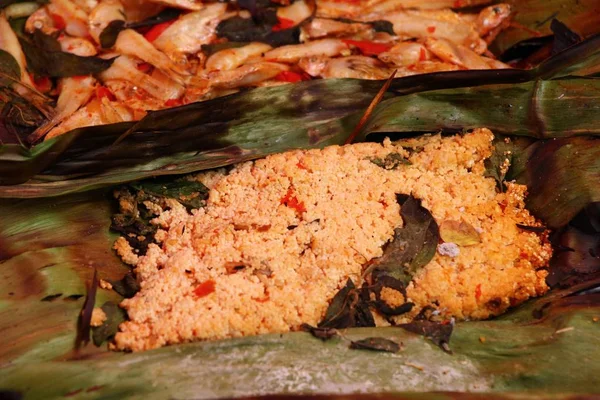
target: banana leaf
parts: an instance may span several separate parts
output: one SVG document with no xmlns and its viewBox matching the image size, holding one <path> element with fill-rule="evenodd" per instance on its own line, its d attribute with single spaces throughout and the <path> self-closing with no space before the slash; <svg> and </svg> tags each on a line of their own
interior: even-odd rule
<svg viewBox="0 0 600 400">
<path fill-rule="evenodd" d="M 341 80 L 320 80 L 269 88 L 261 88 L 209 101 L 151 113 L 139 122 L 79 129 L 42 144 L 44 150 L 24 149 L 18 145 L 0 145 L 0 197 L 45 197 L 94 189 L 153 176 L 179 174 L 227 165 L 295 148 L 310 148 L 343 143 L 350 134 L 364 110 L 381 87 L 381 81 Z M 565 71 L 574 74 L 600 59 L 600 36 L 595 36 L 556 55 L 533 70 L 466 71 L 446 72 L 395 79 L 387 96 L 395 101 L 411 105 L 409 112 L 422 114 L 432 103 L 423 97 L 402 97 L 412 94 L 429 92 L 432 97 L 441 90 L 451 90 L 442 103 L 436 101 L 436 120 L 401 118 L 402 130 L 417 131 L 430 131 L 454 124 L 446 116 L 460 108 L 464 98 L 472 97 L 472 105 L 470 119 L 479 126 L 492 125 L 504 133 L 518 133 L 536 137 L 540 135 L 556 136 L 556 131 L 539 132 L 542 127 L 530 122 L 519 128 L 514 120 L 495 113 L 489 100 L 489 90 L 520 90 L 520 97 L 497 99 L 522 121 L 531 103 L 536 105 L 536 118 L 549 118 L 555 104 L 550 96 L 554 93 L 563 96 L 560 100 L 569 101 L 570 108 L 595 101 L 595 88 L 579 81 L 568 85 L 569 94 L 577 89 L 578 97 L 564 96 L 559 83 L 546 90 L 545 80 L 563 76 Z M 585 123 L 591 113 L 587 109 L 582 111 Z M 464 116 L 459 113 L 453 117 L 460 120 Z M 473 88 L 486 85 L 483 89 L 479 92 Z M 490 105 L 489 113 L 480 112 Z M 371 131 L 381 131 L 371 125 Z M 516 86 L 528 82 L 530 86 Z M 582 126 L 583 132 L 591 126 Z"/>
<path fill-rule="evenodd" d="M 592 281 L 529 303 L 500 318 L 488 321 L 456 323 L 450 344 L 453 354 L 447 354 L 422 337 L 398 328 L 359 328 L 343 331 L 343 337 L 324 342 L 303 332 L 182 345 L 134 354 L 107 352 L 105 348 L 87 347 L 78 354 L 73 353 L 76 321 L 84 300 L 85 284 L 90 281 L 95 269 L 103 280 L 119 279 L 127 269 L 109 249 L 116 235 L 109 233 L 111 202 L 106 191 L 96 191 L 48 199 L 0 200 L 0 260 L 3 278 L 0 282 L 0 328 L 5 342 L 0 348 L 0 389 L 23 395 L 23 399 L 84 398 L 216 398 L 301 393 L 337 394 L 390 392 L 399 393 L 399 398 L 424 398 L 410 392 L 424 391 L 465 392 L 486 392 L 485 398 L 550 398 L 564 399 L 574 394 L 596 393 L 598 389 L 595 378 L 600 374 L 597 351 L 600 347 L 599 327 L 600 297 L 594 289 L 600 281 Z M 348 349 L 349 340 L 360 340 L 371 336 L 384 337 L 402 343 L 400 352 L 393 354 Z M 96 306 L 120 299 L 114 292 L 98 289 Z M 438 394 L 440 399 L 457 398 L 455 393 Z"/>
<path fill-rule="evenodd" d="M 552 19 L 557 19 L 568 26 L 582 37 L 586 37 L 600 33 L 600 5 L 597 0 L 503 0 L 498 2 L 511 4 L 516 11 L 514 15 L 513 23 L 499 34 L 491 46 L 491 50 L 496 54 L 501 54 L 520 42 L 530 39 L 534 40 L 546 36 L 552 35 L 551 26 Z"/>
<path fill-rule="evenodd" d="M 597 394 L 600 309 L 599 280 L 586 275 L 577 285 L 529 302 L 504 316 L 487 321 L 457 322 L 450 342 L 451 356 L 424 338 L 398 328 L 354 328 L 342 332 L 344 337 L 325 342 L 303 332 L 181 345 L 136 354 L 114 353 L 90 345 L 74 353 L 77 321 L 85 300 L 86 288 L 96 270 L 101 279 L 115 281 L 129 272 L 110 248 L 117 235 L 109 230 L 114 205 L 108 190 L 96 190 L 56 197 L 31 199 L 0 198 L 0 330 L 6 338 L 0 348 L 0 398 L 46 399 L 51 398 L 225 398 L 247 396 L 318 394 L 323 398 L 476 399 L 568 399 Z M 498 137 L 497 151 L 513 150 L 508 178 L 529 184 L 529 207 L 550 226 L 565 229 L 571 239 L 562 242 L 562 256 L 593 254 L 600 241 L 600 218 L 592 210 L 598 199 L 600 148 L 597 137 L 597 80 L 566 77 L 585 74 L 598 47 L 597 42 L 576 59 L 553 61 L 534 71 L 494 71 L 489 74 L 454 73 L 395 80 L 391 91 L 362 130 L 363 139 L 370 134 L 405 135 L 441 129 L 454 131 L 476 126 L 477 118 L 510 137 Z M 287 102 L 277 103 L 290 113 L 282 115 L 253 108 L 246 114 L 230 107 L 230 97 L 218 100 L 225 110 L 214 119 L 241 118 L 234 131 L 246 141 L 249 151 L 223 141 L 205 151 L 181 151 L 176 140 L 156 141 L 160 134 L 171 135 L 181 117 L 206 118 L 195 107 L 210 115 L 213 106 L 196 106 L 172 114 L 159 131 L 156 119 L 123 139 L 123 144 L 139 136 L 148 138 L 134 156 L 114 142 L 135 125 L 116 126 L 80 131 L 30 149 L 2 147 L 0 173 L 3 179 L 21 174 L 13 183 L 38 175 L 25 184 L 0 187 L 0 197 L 40 197 L 69 193 L 161 174 L 182 173 L 234 162 L 289 148 L 277 139 L 283 124 L 285 137 L 307 147 L 343 142 L 382 83 L 331 82 L 331 97 L 338 108 L 327 108 L 327 102 L 307 101 L 321 94 L 310 85 L 285 88 L 281 98 L 300 92 L 308 105 L 300 119 Z M 399 353 L 380 353 L 349 349 L 350 342 L 375 336 L 402 343 Z M 580 261 L 554 257 L 550 267 L 551 277 L 572 272 Z M 122 298 L 113 291 L 98 289 L 94 304 L 99 307 Z M 583 215 L 597 226 L 592 234 L 573 222 Z M 102 172 L 102 163 L 120 162 L 116 155 L 132 162 Z M 173 151 L 168 157 L 152 159 L 160 151 Z M 522 108 L 519 112 L 503 110 L 501 104 Z M 259 114 L 269 117 L 261 122 L 251 119 Z M 424 108 L 412 109 L 413 102 L 422 102 Z M 341 98 L 346 95 L 359 99 L 356 103 Z M 338 84 L 347 91 L 335 96 Z M 236 98 L 265 92 L 249 91 Z"/>
</svg>

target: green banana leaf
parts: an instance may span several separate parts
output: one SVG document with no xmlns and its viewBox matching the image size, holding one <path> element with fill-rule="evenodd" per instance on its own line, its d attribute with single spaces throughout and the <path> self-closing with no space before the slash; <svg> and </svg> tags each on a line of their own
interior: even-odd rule
<svg viewBox="0 0 600 400">
<path fill-rule="evenodd" d="M 153 176 L 179 174 L 227 165 L 295 148 L 309 148 L 343 143 L 353 130 L 364 110 L 381 87 L 381 81 L 341 80 L 320 80 L 269 88 L 261 88 L 209 101 L 151 113 L 139 122 L 79 129 L 52 140 L 27 151 L 18 145 L 0 145 L 0 197 L 45 197 L 89 190 Z M 527 110 L 533 105 L 538 119 L 558 118 L 551 116 L 558 100 L 574 108 L 593 103 L 596 98 L 596 87 L 582 81 L 546 84 L 546 80 L 563 76 L 566 70 L 573 74 L 600 60 L 600 36 L 595 36 L 556 55 L 533 70 L 461 71 L 430 74 L 396 79 L 389 88 L 391 101 L 408 107 L 404 111 L 416 116 L 424 113 L 427 118 L 394 117 L 394 131 L 428 131 L 455 126 L 449 115 L 458 120 L 464 119 L 477 126 L 493 126 L 503 133 L 520 134 L 539 137 L 541 127 L 533 120 L 521 125 L 516 124 L 530 117 Z M 583 109 L 580 133 L 592 134 L 596 128 L 590 118 L 594 110 Z M 490 90 L 518 92 L 519 96 L 502 99 L 490 94 Z M 435 101 L 436 116 L 429 116 L 431 103 L 426 96 L 434 96 L 443 96 Z M 464 99 L 472 97 L 470 115 L 463 115 Z M 509 108 L 505 115 L 495 112 L 493 101 Z M 556 128 L 542 133 L 549 137 L 560 134 Z M 371 133 L 382 130 L 370 123 Z"/>
<path fill-rule="evenodd" d="M 324 342 L 303 332 L 181 345 L 135 354 L 107 352 L 105 348 L 87 347 L 77 354 L 73 352 L 76 321 L 84 300 L 82 296 L 95 268 L 102 279 L 119 279 L 127 269 L 109 249 L 116 236 L 108 231 L 113 204 L 105 191 L 93 192 L 47 199 L 0 200 L 0 263 L 3 278 L 0 282 L 0 327 L 4 340 L 0 350 L 0 389 L 22 394 L 24 399 L 90 398 L 216 398 L 274 394 L 413 392 L 418 391 L 475 392 L 498 393 L 499 398 L 510 398 L 516 393 L 521 398 L 544 398 L 551 393 L 558 398 L 568 398 L 569 394 L 595 393 L 598 389 L 595 378 L 600 372 L 596 351 L 600 345 L 600 295 L 590 289 L 599 285 L 600 281 L 592 281 L 529 303 L 500 318 L 488 321 L 456 323 L 450 343 L 453 354 L 447 354 L 426 339 L 397 328 L 357 328 L 343 332 L 344 338 Z M 395 354 L 348 349 L 348 341 L 380 335 L 403 343 L 401 351 Z M 100 306 L 109 300 L 119 301 L 115 292 L 98 289 L 95 305 Z M 439 394 L 440 398 L 454 398 L 452 394 Z"/>
<path fill-rule="evenodd" d="M 115 353 L 90 345 L 75 353 L 77 323 L 94 270 L 102 280 L 119 280 L 129 271 L 110 249 L 117 235 L 109 231 L 114 204 L 109 191 L 91 189 L 163 174 L 184 173 L 257 157 L 296 146 L 311 147 L 344 142 L 382 82 L 332 81 L 328 94 L 336 107 L 318 101 L 324 83 L 282 87 L 284 92 L 252 91 L 219 100 L 224 111 L 195 144 L 221 146 L 182 151 L 176 144 L 194 137 L 192 130 L 173 140 L 156 141 L 160 134 L 170 135 L 179 127 L 192 124 L 181 116 L 201 119 L 215 110 L 208 105 L 189 107 L 186 114 L 173 110 L 168 119 L 143 121 L 119 144 L 114 141 L 135 125 L 130 124 L 77 131 L 34 148 L 0 147 L 0 198 L 0 216 L 0 327 L 4 340 L 0 348 L 0 397 L 33 399 L 210 398 L 277 395 L 269 398 L 320 394 L 320 398 L 401 399 L 546 399 L 589 398 L 598 392 L 600 329 L 600 263 L 594 256 L 600 249 L 600 214 L 592 208 L 600 199 L 600 149 L 598 135 L 598 80 L 571 76 L 584 76 L 597 65 L 598 41 L 568 50 L 581 53 L 576 57 L 560 55 L 534 71 L 496 71 L 474 75 L 468 71 L 397 80 L 362 130 L 363 140 L 369 133 L 405 135 L 440 130 L 455 131 L 478 126 L 478 121 L 511 138 L 497 137 L 498 154 L 512 150 L 512 165 L 507 177 L 529 185 L 529 208 L 560 234 L 564 249 L 551 261 L 550 272 L 557 287 L 574 274 L 581 283 L 563 291 L 556 288 L 546 297 L 531 301 L 501 317 L 489 321 L 457 322 L 450 342 L 451 356 L 426 339 L 397 328 L 365 328 L 343 331 L 343 338 L 325 342 L 303 332 L 181 345 L 135 354 Z M 349 341 L 375 336 L 402 342 L 401 351 L 394 354 L 348 349 Z M 288 115 L 267 107 L 273 99 L 287 99 L 294 92 L 308 107 L 296 115 L 287 104 Z M 228 107 L 233 100 L 267 94 L 261 110 Z M 122 299 L 116 292 L 98 289 L 95 306 Z M 236 118 L 231 138 L 219 136 L 224 120 Z M 574 222 L 582 217 L 596 224 L 589 232 Z M 131 152 L 131 141 L 146 138 L 137 154 Z M 553 8 L 570 2 L 552 0 L 542 2 Z M 519 2 L 523 5 L 542 4 L 533 0 Z M 156 154 L 170 151 L 168 157 L 156 158 Z M 283 133 L 291 145 L 276 138 Z M 269 118 L 256 121 L 258 113 Z M 410 107 L 418 101 L 423 108 Z M 32 199 L 14 198 L 60 196 Z"/>
</svg>

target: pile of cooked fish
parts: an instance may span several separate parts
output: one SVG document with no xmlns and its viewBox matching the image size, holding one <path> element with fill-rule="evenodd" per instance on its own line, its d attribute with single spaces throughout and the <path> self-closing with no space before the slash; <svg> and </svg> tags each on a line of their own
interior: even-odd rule
<svg viewBox="0 0 600 400">
<path fill-rule="evenodd" d="M 466 69 L 509 68 L 488 50 L 488 45 L 511 21 L 511 7 L 506 4 L 487 5 L 487 0 L 440 0 L 427 2 L 410 0 L 303 0 L 203 2 L 195 0 L 50 0 L 47 4 L 29 3 L 12 4 L 0 12 L 0 48 L 13 55 L 21 68 L 21 84 L 57 101 L 51 119 L 32 134 L 30 142 L 51 138 L 79 127 L 138 120 L 148 112 L 207 100 L 253 87 L 281 85 L 305 80 L 333 78 L 386 79 L 395 71 L 397 76 Z M 103 70 L 88 75 L 66 76 L 46 76 L 28 71 L 28 57 L 22 46 L 22 35 L 51 39 L 58 43 L 56 51 L 111 61 Z M 12 21 L 25 17 L 26 21 L 19 32 Z M 460 12 L 464 7 L 472 11 L 474 5 L 479 12 Z"/>
</svg>

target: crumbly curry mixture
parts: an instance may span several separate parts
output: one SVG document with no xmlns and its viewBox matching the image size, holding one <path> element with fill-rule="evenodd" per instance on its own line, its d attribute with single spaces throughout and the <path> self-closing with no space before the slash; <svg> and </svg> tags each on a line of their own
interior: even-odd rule
<svg viewBox="0 0 600 400">
<path fill-rule="evenodd" d="M 402 225 L 396 193 L 412 194 L 430 211 L 438 224 L 448 220 L 463 221 L 479 232 L 481 243 L 469 246 L 454 246 L 450 252 L 440 244 L 437 254 L 414 278 L 407 290 L 408 299 L 393 299 L 400 294 L 392 290 L 382 293 L 390 304 L 407 300 L 417 304 L 405 318 L 411 318 L 425 305 L 434 305 L 443 316 L 461 319 L 480 319 L 500 314 L 510 307 L 547 291 L 545 267 L 552 253 L 546 235 L 519 229 L 515 224 L 540 225 L 524 208 L 525 186 L 509 183 L 505 193 L 497 193 L 494 179 L 484 176 L 484 160 L 491 155 L 493 134 L 485 128 L 471 133 L 449 137 L 429 136 L 397 142 L 369 143 L 329 147 L 322 150 L 296 150 L 237 165 L 233 170 L 201 173 L 195 177 L 211 189 L 207 206 L 189 213 L 175 201 L 154 222 L 161 227 L 157 234 L 160 245 L 151 244 L 145 256 L 137 256 L 122 237 L 114 246 L 123 259 L 134 265 L 141 289 L 137 295 L 122 302 L 131 320 L 122 324 L 115 340 L 116 348 L 137 351 L 194 340 L 215 339 L 293 330 L 303 323 L 316 324 L 321 320 L 330 300 L 350 276 L 358 284 L 364 264 L 382 254 L 382 246 L 392 238 L 395 228 Z M 388 170 L 371 161 L 375 158 L 384 159 L 390 153 L 398 153 L 411 162 Z"/>
</svg>

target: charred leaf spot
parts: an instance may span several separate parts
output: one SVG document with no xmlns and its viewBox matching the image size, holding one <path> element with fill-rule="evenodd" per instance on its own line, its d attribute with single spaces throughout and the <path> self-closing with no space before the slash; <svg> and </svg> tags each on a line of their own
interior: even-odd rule
<svg viewBox="0 0 600 400">
<path fill-rule="evenodd" d="M 76 301 L 85 296 L 81 294 L 75 294 L 67 296 L 62 300 L 67 302 L 72 301 Z"/>
<path fill-rule="evenodd" d="M 57 299 L 63 295 L 62 293 L 58 293 L 56 294 L 48 295 L 41 299 L 41 301 L 46 302 L 51 302 Z"/>
<path fill-rule="evenodd" d="M 502 303 L 502 301 L 501 299 L 496 297 L 488 301 L 486 304 L 487 307 L 493 310 L 495 310 L 501 307 Z"/>
<path fill-rule="evenodd" d="M 243 270 L 247 267 L 246 266 L 242 264 L 238 263 L 229 263 L 225 265 L 225 268 L 227 272 L 227 274 L 233 274 Z"/>
</svg>

